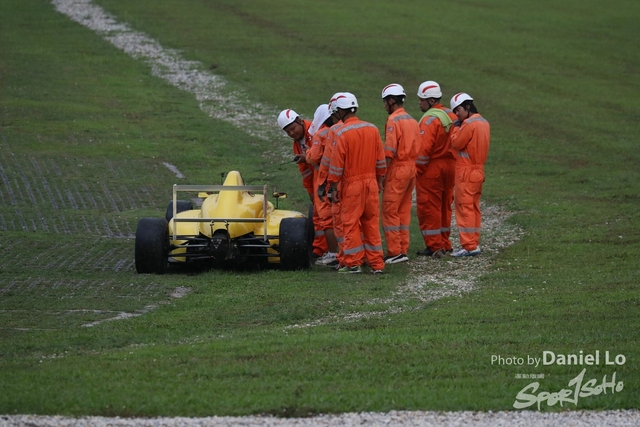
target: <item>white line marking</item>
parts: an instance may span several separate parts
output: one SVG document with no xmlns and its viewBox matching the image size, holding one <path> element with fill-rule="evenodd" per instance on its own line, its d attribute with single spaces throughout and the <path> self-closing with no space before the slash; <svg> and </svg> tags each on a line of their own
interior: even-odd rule
<svg viewBox="0 0 640 427">
<path fill-rule="evenodd" d="M 163 165 L 166 166 L 169 170 L 175 174 L 177 178 L 182 179 L 186 178 L 185 177 L 178 169 L 177 167 L 169 163 L 165 162 L 163 162 Z"/>
</svg>

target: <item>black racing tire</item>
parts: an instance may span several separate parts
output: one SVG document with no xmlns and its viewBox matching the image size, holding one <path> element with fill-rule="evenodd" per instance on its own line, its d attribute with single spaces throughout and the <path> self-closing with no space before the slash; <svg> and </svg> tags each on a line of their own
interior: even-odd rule
<svg viewBox="0 0 640 427">
<path fill-rule="evenodd" d="M 309 219 L 305 218 L 283 218 L 280 224 L 280 234 L 279 239 L 280 245 L 280 264 L 282 269 L 287 270 L 292 270 L 309 269 L 311 265 L 310 250 L 311 242 L 309 241 L 308 226 Z"/>
<path fill-rule="evenodd" d="M 135 263 L 136 271 L 141 274 L 162 274 L 166 272 L 168 261 L 168 251 L 169 237 L 167 221 L 163 218 L 143 218 L 138 221 L 135 242 Z"/>
<path fill-rule="evenodd" d="M 314 205 L 312 204 L 311 203 L 308 210 L 307 219 L 308 217 L 307 230 L 309 241 L 309 246 L 310 256 L 312 255 L 313 249 L 313 243 L 315 239 L 315 226 L 313 221 L 314 213 Z"/>
<path fill-rule="evenodd" d="M 185 211 L 192 210 L 193 207 L 191 201 L 180 200 L 176 200 L 176 209 L 177 213 L 183 212 Z M 168 223 L 173 217 L 173 201 L 170 201 L 167 207 L 165 218 Z"/>
</svg>

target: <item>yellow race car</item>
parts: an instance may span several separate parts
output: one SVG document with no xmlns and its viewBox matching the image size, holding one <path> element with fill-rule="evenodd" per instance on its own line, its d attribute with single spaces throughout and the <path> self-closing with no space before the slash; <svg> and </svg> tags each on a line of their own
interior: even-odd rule
<svg viewBox="0 0 640 427">
<path fill-rule="evenodd" d="M 194 263 L 208 263 L 212 266 L 231 264 L 237 265 L 251 262 L 266 265 L 277 265 L 284 270 L 308 269 L 311 264 L 311 246 L 313 239 L 313 223 L 300 212 L 277 209 L 267 198 L 267 186 L 246 186 L 238 171 L 230 171 L 222 185 L 173 185 L 173 199 L 167 208 L 165 218 L 143 218 L 138 221 L 135 242 L 135 265 L 138 273 L 165 273 L 169 264 L 188 265 Z M 178 195 L 182 192 L 197 192 L 200 206 L 194 210 L 192 201 L 179 200 Z M 276 198 L 286 197 L 285 193 L 273 193 Z"/>
</svg>

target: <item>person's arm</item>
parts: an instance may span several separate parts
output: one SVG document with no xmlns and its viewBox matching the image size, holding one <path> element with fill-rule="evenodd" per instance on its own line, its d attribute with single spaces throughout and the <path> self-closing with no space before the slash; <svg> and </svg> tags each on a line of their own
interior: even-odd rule
<svg viewBox="0 0 640 427">
<path fill-rule="evenodd" d="M 426 125 L 427 118 L 420 121 L 419 127 L 418 154 L 416 160 L 416 175 L 420 176 L 424 174 L 426 170 L 430 157 L 430 152 L 433 146 L 432 138 L 433 140 L 432 130 Z"/>
<path fill-rule="evenodd" d="M 340 201 L 340 198 L 338 194 L 338 183 L 341 181 L 344 169 L 345 155 L 342 146 L 340 138 L 337 138 L 334 143 L 331 153 L 331 158 L 329 167 L 328 180 L 330 188 L 330 193 L 329 198 L 332 203 L 336 203 Z"/>
<path fill-rule="evenodd" d="M 390 162 L 388 157 L 385 157 L 385 150 L 382 143 L 378 133 L 378 137 L 376 143 L 376 178 L 379 189 L 379 191 L 383 191 L 384 187 L 385 178 L 386 178 L 387 167 Z"/>
<path fill-rule="evenodd" d="M 471 140 L 473 136 L 473 125 L 468 125 L 464 122 L 460 125 L 458 125 L 454 122 L 451 138 L 451 146 L 455 149 L 459 151 L 463 151 Z"/>
</svg>

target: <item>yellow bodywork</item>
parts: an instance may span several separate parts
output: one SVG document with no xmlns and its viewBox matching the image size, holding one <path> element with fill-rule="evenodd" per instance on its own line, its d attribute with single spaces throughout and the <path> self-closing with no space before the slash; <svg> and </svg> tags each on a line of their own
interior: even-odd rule
<svg viewBox="0 0 640 427">
<path fill-rule="evenodd" d="M 265 200 L 264 194 L 254 194 L 249 191 L 235 190 L 221 190 L 212 194 L 200 192 L 199 197 L 206 196 L 200 208 L 177 213 L 176 218 L 189 218 L 246 219 L 254 221 L 248 222 L 222 221 L 211 221 L 207 220 L 190 222 L 175 222 L 172 218 L 168 225 L 170 236 L 177 235 L 176 241 L 172 239 L 170 243 L 177 246 L 189 241 L 183 237 L 192 236 L 201 236 L 212 237 L 217 230 L 226 230 L 231 240 L 252 234 L 257 237 L 265 237 L 265 225 L 269 243 L 276 246 L 279 242 L 280 223 L 283 218 L 298 217 L 305 217 L 300 212 L 275 209 L 272 203 Z M 225 180 L 223 186 L 245 186 L 244 181 L 238 171 L 230 171 Z M 170 252 L 175 262 L 186 260 L 178 255 L 185 252 L 187 248 L 179 247 Z M 269 262 L 279 262 L 279 257 L 269 257 Z M 255 221 L 255 219 L 265 219 L 264 211 L 266 203 L 266 221 Z M 267 249 L 268 253 L 278 254 L 272 249 Z"/>
</svg>

